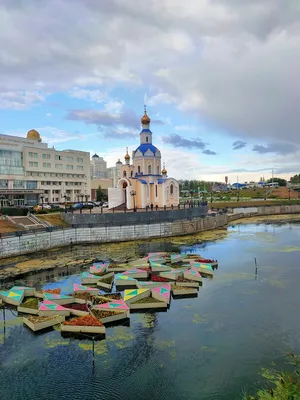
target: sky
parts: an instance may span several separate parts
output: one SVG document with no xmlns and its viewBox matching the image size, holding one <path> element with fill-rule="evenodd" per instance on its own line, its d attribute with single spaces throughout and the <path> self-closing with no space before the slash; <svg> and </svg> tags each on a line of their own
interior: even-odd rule
<svg viewBox="0 0 300 400">
<path fill-rule="evenodd" d="M 152 122 L 153 142 L 161 151 L 169 175 L 179 179 L 192 179 L 222 181 L 228 176 L 230 182 L 256 180 L 273 175 L 287 178 L 299 172 L 300 140 L 300 6 L 299 0 L 149 0 L 144 2 L 136 0 L 0 0 L 0 110 L 1 134 L 24 136 L 29 129 L 39 130 L 43 140 L 58 149 L 77 149 L 100 154 L 112 167 L 119 158 L 123 161 L 127 145 L 130 153 L 139 145 L 140 120 L 145 103 Z"/>
</svg>

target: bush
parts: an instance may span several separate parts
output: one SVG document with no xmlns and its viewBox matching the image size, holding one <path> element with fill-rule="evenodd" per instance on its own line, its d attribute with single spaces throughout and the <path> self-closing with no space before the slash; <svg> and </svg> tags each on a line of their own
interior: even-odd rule
<svg viewBox="0 0 300 400">
<path fill-rule="evenodd" d="M 0 208 L 2 215 L 11 216 L 26 216 L 28 212 L 28 209 L 24 208 L 10 207 L 2 207 L 4 208 Z"/>
</svg>

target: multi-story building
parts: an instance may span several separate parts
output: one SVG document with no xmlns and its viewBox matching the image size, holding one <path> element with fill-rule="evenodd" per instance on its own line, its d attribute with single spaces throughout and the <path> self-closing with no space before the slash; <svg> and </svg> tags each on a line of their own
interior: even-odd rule
<svg viewBox="0 0 300 400">
<path fill-rule="evenodd" d="M 113 184 L 113 187 L 116 187 L 118 182 L 120 178 L 120 170 L 122 165 L 123 165 L 119 158 L 114 167 L 111 167 L 107 168 L 107 178 L 111 179 Z"/>
<path fill-rule="evenodd" d="M 100 157 L 96 154 L 95 153 L 92 157 L 91 164 L 91 178 L 94 179 L 104 178 L 106 177 L 107 167 L 107 162 L 101 157 Z"/>
<path fill-rule="evenodd" d="M 9 135 L 0 135 L 0 206 L 13 205 L 34 205 L 42 202 L 47 203 L 60 203 L 66 200 L 74 202 L 83 199 L 89 199 L 91 194 L 90 173 L 90 154 L 87 152 L 72 150 L 66 150 L 60 151 L 53 148 L 49 148 L 47 144 L 42 142 L 39 134 L 36 130 L 32 130 L 27 133 L 27 138 L 23 138 Z"/>
</svg>

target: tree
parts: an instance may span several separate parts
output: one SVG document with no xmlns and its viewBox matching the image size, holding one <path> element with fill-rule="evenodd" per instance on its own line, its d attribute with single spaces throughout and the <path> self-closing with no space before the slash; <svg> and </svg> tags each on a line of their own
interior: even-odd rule
<svg viewBox="0 0 300 400">
<path fill-rule="evenodd" d="M 286 180 L 281 178 L 275 177 L 271 179 L 269 179 L 268 178 L 267 183 L 273 183 L 271 182 L 278 183 L 279 186 L 286 186 L 287 182 Z"/>
<path fill-rule="evenodd" d="M 290 178 L 290 182 L 295 184 L 299 184 L 300 182 L 300 174 L 298 174 L 294 175 L 294 176 Z"/>
<path fill-rule="evenodd" d="M 99 185 L 97 190 L 96 191 L 96 201 L 101 202 L 105 201 L 107 198 L 107 197 L 105 193 L 102 189 L 100 185 Z"/>
</svg>

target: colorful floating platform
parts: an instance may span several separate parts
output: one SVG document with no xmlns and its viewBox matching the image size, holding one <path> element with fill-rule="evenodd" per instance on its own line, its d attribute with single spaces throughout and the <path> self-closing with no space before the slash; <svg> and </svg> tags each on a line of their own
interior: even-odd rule
<svg viewBox="0 0 300 400">
<path fill-rule="evenodd" d="M 130 316 L 129 310 L 111 309 L 100 309 L 96 307 L 95 307 L 91 309 L 91 313 L 104 324 L 107 324 L 119 321 L 126 319 L 128 319 Z"/>
<path fill-rule="evenodd" d="M 84 293 L 86 292 L 92 295 L 96 295 L 99 294 L 99 290 L 97 288 L 93 288 L 78 284 L 73 284 L 73 291 L 79 293 Z M 65 302 L 64 304 L 66 304 Z"/>
<path fill-rule="evenodd" d="M 75 318 L 69 321 L 65 321 L 61 326 L 61 332 L 77 333 L 100 334 L 105 334 L 105 328 L 104 326 L 98 319 L 91 315 Z"/>
<path fill-rule="evenodd" d="M 23 323 L 30 328 L 34 332 L 49 328 L 61 323 L 65 320 L 65 317 L 56 315 L 57 316 L 33 316 L 23 317 Z"/>
<path fill-rule="evenodd" d="M 11 289 L 7 291 L 0 291 L 0 297 L 3 301 L 3 302 L 11 305 L 18 306 L 20 305 L 24 298 L 24 290 L 20 290 L 12 288 L 13 289 Z"/>
<path fill-rule="evenodd" d="M 131 286 L 136 287 L 137 285 L 137 280 L 128 275 L 122 274 L 117 274 L 115 277 L 115 285 L 121 287 L 119 286 L 124 286 L 126 287 Z"/>
<path fill-rule="evenodd" d="M 48 300 L 44 300 L 40 306 L 39 309 L 39 316 L 47 316 L 56 315 L 69 317 L 70 315 L 70 310 L 60 305 Z"/>
<path fill-rule="evenodd" d="M 97 283 L 100 278 L 100 276 L 95 275 L 88 272 L 83 272 L 81 275 L 81 281 L 83 285 L 93 284 L 97 284 Z"/>
<path fill-rule="evenodd" d="M 59 305 L 68 304 L 74 303 L 75 299 L 74 297 L 66 295 L 61 295 L 49 293 L 45 293 L 43 294 L 44 298 L 44 302 L 45 300 L 53 302 Z"/>
<path fill-rule="evenodd" d="M 172 294 L 175 296 L 186 296 L 191 295 L 193 296 L 198 294 L 198 289 L 196 288 L 191 287 L 183 286 L 172 285 Z"/>
<path fill-rule="evenodd" d="M 102 276 L 101 276 L 97 283 L 97 286 L 103 289 L 110 290 L 111 290 L 114 282 L 114 274 L 115 273 L 111 272 L 106 274 Z"/>
</svg>

